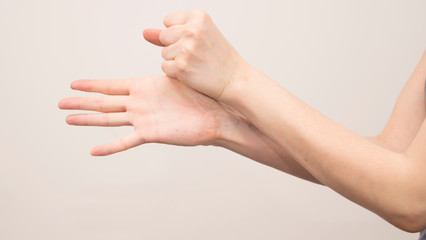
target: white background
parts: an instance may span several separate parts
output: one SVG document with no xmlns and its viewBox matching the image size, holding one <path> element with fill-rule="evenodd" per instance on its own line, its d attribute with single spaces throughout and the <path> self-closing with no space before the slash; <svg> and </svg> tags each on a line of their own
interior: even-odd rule
<svg viewBox="0 0 426 240">
<path fill-rule="evenodd" d="M 161 74 L 160 48 L 152 46 L 143 40 L 142 29 L 149 27 L 162 27 L 162 19 L 167 13 L 182 9 L 200 8 L 208 11 L 222 32 L 248 62 L 263 71 L 297 96 L 331 118 L 362 135 L 375 135 L 382 129 L 389 117 L 399 92 L 413 70 L 426 46 L 426 1 L 365 0 L 351 1 L 328 0 L 324 1 L 306 0 L 281 1 L 275 0 L 147 1 L 75 0 L 71 1 L 47 0 L 0 0 L 0 75 L 1 79 L 0 110 L 0 239 L 233 239 L 417 239 L 418 234 L 403 233 L 374 214 L 350 202 L 329 189 L 305 182 L 221 148 L 201 147 L 194 148 L 149 144 L 108 157 L 91 157 L 88 152 L 92 146 L 108 142 L 129 132 L 131 128 L 74 127 L 66 125 L 64 119 L 69 112 L 59 110 L 56 103 L 64 97 L 88 95 L 71 91 L 68 86 L 72 80 L 84 78 L 119 78 Z"/>
</svg>

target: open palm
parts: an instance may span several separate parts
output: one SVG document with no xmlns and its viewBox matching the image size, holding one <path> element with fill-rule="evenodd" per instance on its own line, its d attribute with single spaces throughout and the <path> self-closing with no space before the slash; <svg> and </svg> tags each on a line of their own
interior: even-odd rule
<svg viewBox="0 0 426 240">
<path fill-rule="evenodd" d="M 93 148 L 90 154 L 98 156 L 108 155 L 134 147 L 144 143 L 157 142 L 178 145 L 202 145 L 212 144 L 219 136 L 219 130 L 223 119 L 236 117 L 226 110 L 214 100 L 187 87 L 175 79 L 162 76 L 151 76 L 142 78 L 130 79 L 104 80 L 76 80 L 71 85 L 72 89 L 90 92 L 96 92 L 111 95 L 103 97 L 75 97 L 63 99 L 59 103 L 59 108 L 64 109 L 87 110 L 96 111 L 101 113 L 75 114 L 68 116 L 66 120 L 68 124 L 84 126 L 133 126 L 135 131 L 129 135 L 116 140 L 110 143 Z"/>
</svg>

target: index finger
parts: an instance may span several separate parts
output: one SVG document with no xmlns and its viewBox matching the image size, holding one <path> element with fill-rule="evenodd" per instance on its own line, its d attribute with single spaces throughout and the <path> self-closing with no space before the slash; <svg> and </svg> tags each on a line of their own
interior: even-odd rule
<svg viewBox="0 0 426 240">
<path fill-rule="evenodd" d="M 164 26 L 165 26 L 168 28 L 174 25 L 182 25 L 186 24 L 190 16 L 191 10 L 182 10 L 184 11 L 179 11 L 171 13 L 166 16 L 163 21 Z"/>
<path fill-rule="evenodd" d="M 110 95 L 129 95 L 129 85 L 132 79 L 103 79 L 99 80 L 87 79 L 80 79 L 82 80 L 77 80 L 71 83 L 71 89 L 89 92 L 96 92 L 105 94 Z"/>
</svg>

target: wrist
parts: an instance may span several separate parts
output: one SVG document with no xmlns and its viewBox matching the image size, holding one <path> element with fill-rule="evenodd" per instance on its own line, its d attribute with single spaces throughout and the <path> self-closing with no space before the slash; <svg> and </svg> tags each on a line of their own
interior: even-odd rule
<svg viewBox="0 0 426 240">
<path fill-rule="evenodd" d="M 218 125 L 216 130 L 215 137 L 210 143 L 210 145 L 228 148 L 228 146 L 235 144 L 240 141 L 239 138 L 240 138 L 242 133 L 241 132 L 244 127 L 243 127 L 245 123 L 243 119 L 240 117 L 228 112 L 228 116 L 224 117 L 222 120 L 218 121 Z"/>
<path fill-rule="evenodd" d="M 255 108 L 255 109 L 259 108 L 256 98 L 257 100 L 260 96 L 264 96 L 266 92 L 273 92 L 281 89 L 279 85 L 260 71 L 253 67 L 243 60 L 237 65 L 235 70 L 233 76 L 217 101 L 221 102 L 235 109 L 240 112 L 246 117 L 248 117 L 246 114 L 248 110 Z M 252 122 L 251 118 L 249 122 Z"/>
<path fill-rule="evenodd" d="M 210 145 L 222 147 L 234 151 L 243 148 L 253 148 L 258 145 L 262 145 L 262 140 L 259 136 L 258 130 L 251 124 L 247 120 L 247 119 L 231 108 L 223 104 L 222 105 L 227 110 L 228 116 L 219 122 L 218 127 L 216 131 L 216 136 Z"/>
<path fill-rule="evenodd" d="M 234 101 L 235 98 L 239 97 L 238 95 L 244 93 L 243 87 L 248 83 L 250 76 L 252 76 L 255 69 L 240 57 L 234 67 L 233 71 L 228 81 L 224 87 L 220 95 L 217 99 L 217 101 L 228 104 Z"/>
</svg>

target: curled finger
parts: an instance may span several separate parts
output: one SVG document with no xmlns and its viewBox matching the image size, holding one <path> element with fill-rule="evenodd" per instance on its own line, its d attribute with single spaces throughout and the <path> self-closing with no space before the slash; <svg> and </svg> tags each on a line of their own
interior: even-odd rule
<svg viewBox="0 0 426 240">
<path fill-rule="evenodd" d="M 176 61 L 172 60 L 167 60 L 162 63 L 161 67 L 163 71 L 168 77 L 175 78 L 177 77 L 177 74 Z"/>
<path fill-rule="evenodd" d="M 171 45 L 177 42 L 183 37 L 183 33 L 185 30 L 185 26 L 181 25 L 175 25 L 177 26 L 172 26 L 166 29 L 163 29 L 160 34 L 159 37 L 160 42 L 164 45 L 167 46 Z"/>
<path fill-rule="evenodd" d="M 169 46 L 164 47 L 161 53 L 161 56 L 166 60 L 174 60 L 179 53 L 181 48 L 180 43 L 181 42 L 178 42 L 174 44 Z"/>
</svg>

